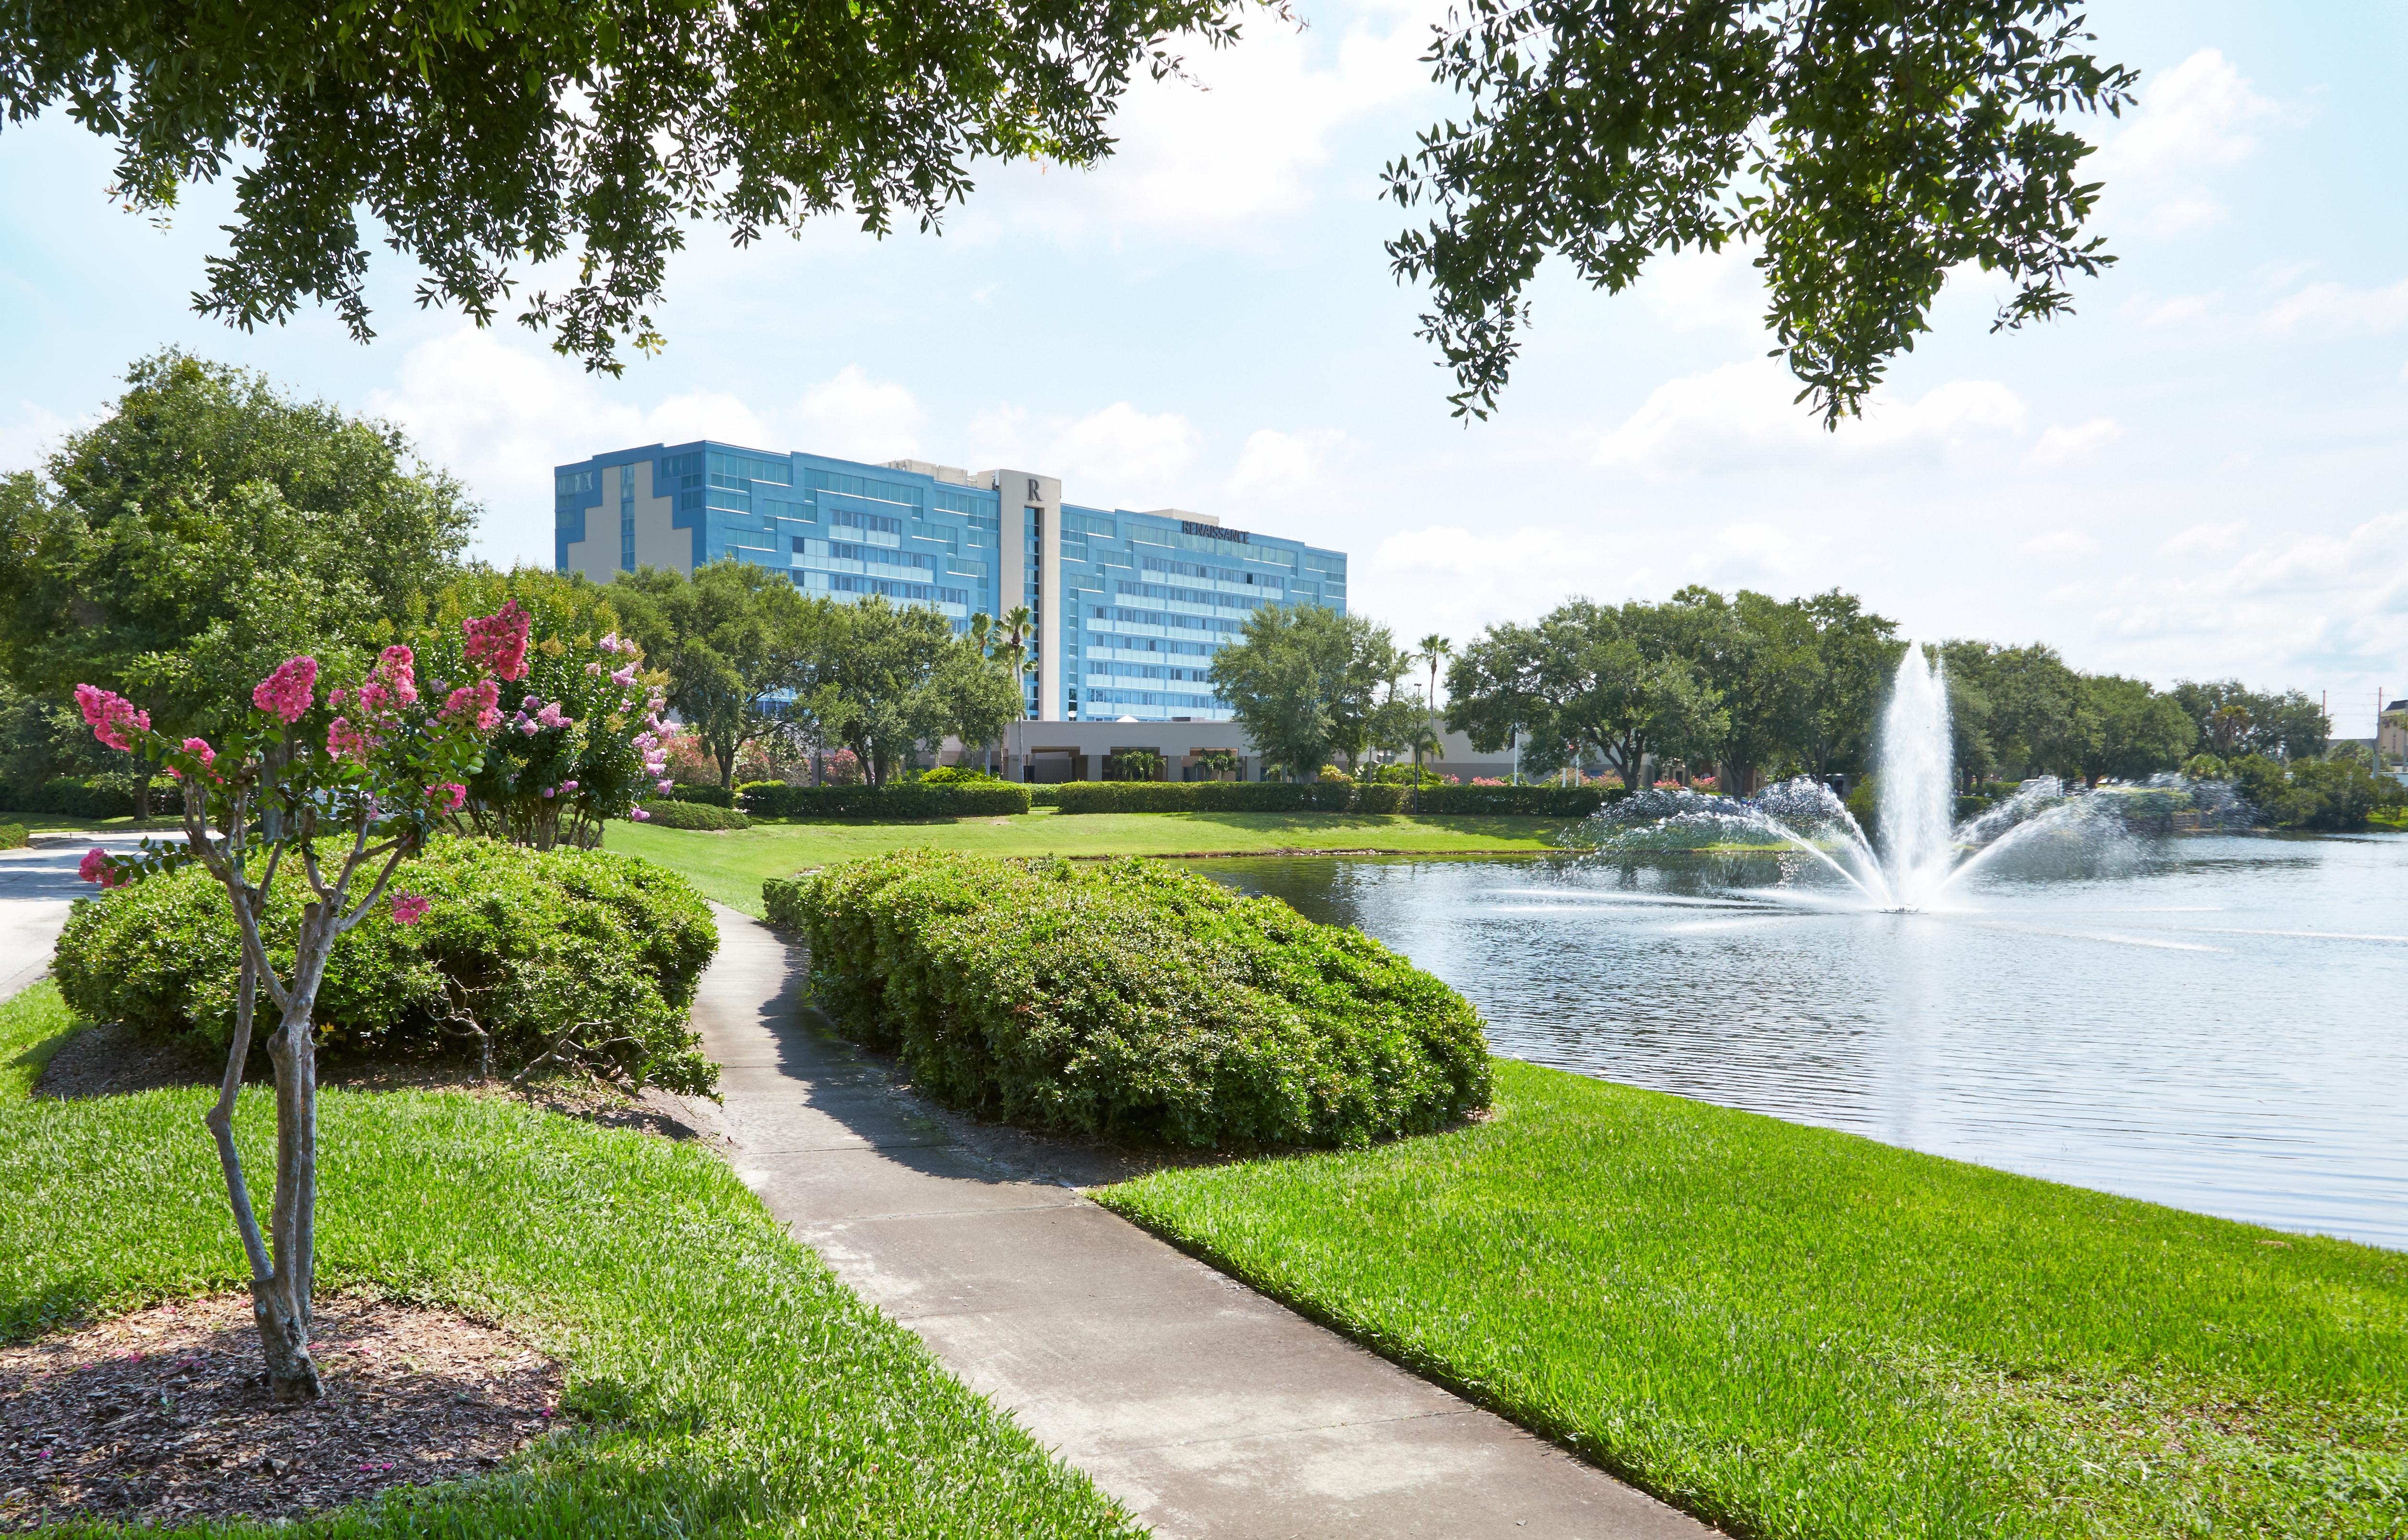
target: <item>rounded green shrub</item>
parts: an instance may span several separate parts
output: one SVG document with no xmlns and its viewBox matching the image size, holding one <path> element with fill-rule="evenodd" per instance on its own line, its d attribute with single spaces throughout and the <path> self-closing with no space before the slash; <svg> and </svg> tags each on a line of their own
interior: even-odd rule
<svg viewBox="0 0 2408 1540">
<path fill-rule="evenodd" d="M 1487 1103 L 1489 1059 L 1478 1014 L 1450 987 L 1355 929 L 1314 925 L 1277 900 L 1242 898 L 1202 875 L 1132 859 L 1096 866 L 967 856 L 922 849 L 833 864 L 809 879 L 770 885 L 764 900 L 773 921 L 799 929 L 810 947 L 813 989 L 839 1029 L 869 1045 L 898 1051 L 920 1089 L 983 1116 L 1049 1130 L 1195 1146 L 1340 1145 L 1440 1128 Z"/>
<path fill-rule="evenodd" d="M 646 1079 L 681 1090 L 709 1091 L 717 1078 L 685 1019 L 702 971 L 716 951 L 717 934 L 705 901 L 681 875 L 633 856 L 565 847 L 545 851 L 483 840 L 442 840 L 400 871 L 393 886 L 432 900 L 418 924 L 399 925 L 383 904 L 334 946 L 317 1005 L 317 1035 L 327 1047 L 388 1058 L 475 1057 L 475 1038 L 444 1029 L 462 1007 L 490 1035 L 496 1066 L 509 1071 L 540 1055 L 560 1033 L 575 1029 L 588 1045 L 623 1039 L 613 1056 Z M 52 969 L 66 1002 L 85 1017 L 227 1043 L 233 1034 L 240 946 L 223 889 L 198 865 L 76 903 L 58 944 Z M 267 934 L 292 936 L 304 885 L 289 871 L 277 881 Z M 276 1020 L 271 1002 L 260 1000 L 262 1030 Z"/>
<path fill-rule="evenodd" d="M 27 828 L 22 824 L 0 823 L 0 849 L 26 848 L 30 842 Z"/>
<path fill-rule="evenodd" d="M 918 776 L 914 784 L 925 786 L 945 785 L 962 785 L 983 786 L 1009 784 L 1000 778 L 977 766 L 956 766 L 936 767 Z"/>
<path fill-rule="evenodd" d="M 751 819 L 743 813 L 701 802 L 693 802 L 665 798 L 645 799 L 641 805 L 647 816 L 644 821 L 656 827 L 675 829 L 716 831 L 747 829 L 752 827 Z"/>
</svg>

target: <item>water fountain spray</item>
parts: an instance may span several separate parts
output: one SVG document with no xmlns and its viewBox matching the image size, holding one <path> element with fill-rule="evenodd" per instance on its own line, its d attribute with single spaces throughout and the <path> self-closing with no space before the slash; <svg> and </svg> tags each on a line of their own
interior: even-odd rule
<svg viewBox="0 0 2408 1540">
<path fill-rule="evenodd" d="M 1919 645 L 1910 645 L 1899 661 L 1881 723 L 1877 756 L 1875 838 L 1870 836 L 1831 789 L 1808 775 L 1779 783 L 1748 799 L 1712 797 L 1685 790 L 1645 790 L 1599 811 L 1572 842 L 1600 855 L 1641 850 L 1711 848 L 1736 836 L 1759 844 L 1768 838 L 1844 880 L 1863 906 L 1890 913 L 1941 908 L 1954 885 L 2006 850 L 2028 843 L 2045 832 L 2094 821 L 2088 798 L 2067 798 L 2052 781 L 2037 784 L 1965 824 L 1956 825 L 1953 733 L 1943 668 Z"/>
<path fill-rule="evenodd" d="M 1957 855 L 1953 832 L 1954 780 L 1952 731 L 1945 682 L 1941 664 L 1919 645 L 1909 644 L 1899 665 L 1880 730 L 1877 782 L 1880 861 L 1895 908 L 1927 908 L 1948 882 Z"/>
</svg>

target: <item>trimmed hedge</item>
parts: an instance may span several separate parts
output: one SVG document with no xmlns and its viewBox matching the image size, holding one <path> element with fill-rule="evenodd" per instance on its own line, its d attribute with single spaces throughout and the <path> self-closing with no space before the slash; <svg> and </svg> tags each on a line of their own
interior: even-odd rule
<svg viewBox="0 0 2408 1540">
<path fill-rule="evenodd" d="M 1356 787 L 1345 782 L 1272 783 L 1218 782 L 1075 782 L 1057 785 L 1057 804 L 1062 814 L 1210 811 L 1345 813 L 1352 810 Z"/>
<path fill-rule="evenodd" d="M 30 844 L 28 828 L 21 824 L 0 824 L 0 849 L 25 848 Z"/>
<path fill-rule="evenodd" d="M 1168 783 L 1100 782 L 1065 784 L 1056 788 L 1063 814 L 1150 812 L 1215 812 L 1399 813 L 1414 811 L 1413 790 L 1408 785 L 1318 782 L 1295 784 L 1223 782 Z M 1444 785 L 1421 789 L 1418 812 L 1430 815 L 1515 815 L 1581 818 L 1628 794 L 1622 787 Z"/>
<path fill-rule="evenodd" d="M 653 797 L 639 804 L 647 814 L 646 823 L 667 828 L 714 831 L 750 828 L 751 821 L 744 813 L 712 804 Z"/>
<path fill-rule="evenodd" d="M 0 810 L 99 820 L 133 816 L 136 800 L 131 791 L 93 785 L 64 777 L 52 779 L 35 788 L 0 788 Z M 170 793 L 154 790 L 153 812 L 166 806 L 173 799 Z"/>
<path fill-rule="evenodd" d="M 422 921 L 407 927 L 379 912 L 336 943 L 318 1000 L 318 1038 L 328 1046 L 382 1057 L 476 1057 L 472 1041 L 437 1030 L 448 981 L 466 991 L 475 1018 L 494 1036 L 496 1064 L 509 1071 L 538 1055 L 560 1031 L 585 1021 L 609 1024 L 588 1037 L 632 1037 L 646 1078 L 683 1091 L 709 1092 L 718 1076 L 685 1021 L 701 973 L 718 946 L 708 905 L 681 875 L 633 856 L 566 847 L 547 851 L 487 841 L 445 839 L 402 869 L 394 887 L 433 900 Z M 196 864 L 74 904 L 51 966 L 66 1002 L 86 1017 L 225 1043 L 232 1035 L 239 960 L 237 934 L 222 887 Z M 269 934 L 293 935 L 303 885 L 289 871 L 278 882 Z M 262 998 L 260 1031 L 274 1025 L 274 1006 Z"/>
<path fill-rule="evenodd" d="M 753 816 L 914 820 L 1026 813 L 1031 804 L 1027 787 L 1011 784 L 932 785 L 902 782 L 882 787 L 790 785 L 779 783 L 752 783 L 739 788 L 743 810 Z"/>
<path fill-rule="evenodd" d="M 1456 992 L 1356 929 L 1313 925 L 1279 900 L 1243 898 L 1204 877 L 1155 862 L 1023 861 L 917 849 L 835 864 L 804 880 L 764 884 L 771 922 L 799 931 L 810 947 L 815 995 L 840 1029 L 869 1046 L 898 1051 L 917 1087 L 941 1101 L 993 1119 L 1093 1137 L 1239 1148 L 1351 1144 L 1441 1127 L 1487 1103 L 1490 1069 L 1481 1019 Z"/>
<path fill-rule="evenodd" d="M 681 802 L 732 809 L 736 806 L 736 794 L 727 788 L 714 785 L 674 784 L 666 796 L 670 799 Z"/>
</svg>

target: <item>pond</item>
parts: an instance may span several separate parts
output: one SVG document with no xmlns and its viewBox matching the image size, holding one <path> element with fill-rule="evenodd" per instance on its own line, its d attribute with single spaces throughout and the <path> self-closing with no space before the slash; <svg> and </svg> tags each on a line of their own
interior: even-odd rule
<svg viewBox="0 0 2408 1540">
<path fill-rule="evenodd" d="M 1312 919 L 1359 926 L 1454 985 L 1484 1013 L 1496 1052 L 2030 1174 L 2266 1225 L 2408 1249 L 2408 836 L 2323 837 L 2221 836 L 2138 842 L 2117 860 L 2072 871 L 2011 865 L 1965 883 L 1946 913 L 1872 913 L 1841 902 L 1806 864 L 1762 856 L 1654 855 L 1581 858 L 1261 858 L 1195 863 L 1216 879 L 1287 900 Z"/>
</svg>

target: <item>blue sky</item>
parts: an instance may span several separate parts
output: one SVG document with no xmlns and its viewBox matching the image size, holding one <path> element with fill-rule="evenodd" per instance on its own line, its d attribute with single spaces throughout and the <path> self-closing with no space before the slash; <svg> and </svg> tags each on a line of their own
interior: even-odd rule
<svg viewBox="0 0 2408 1540">
<path fill-rule="evenodd" d="M 2330 694 L 2338 732 L 2368 733 L 2377 687 L 2408 695 L 2408 104 L 2391 76 L 2408 40 L 2408 10 L 2390 3 L 2279 8 L 2138 2 L 2094 8 L 2102 51 L 2144 70 L 2140 111 L 2096 126 L 2109 192 L 2098 223 L 2123 262 L 2077 292 L 2077 317 L 2024 334 L 1988 334 L 1993 295 L 1976 275 L 1943 295 L 1936 334 L 1899 365 L 1866 420 L 1823 435 L 1770 363 L 1744 259 L 1661 261 L 1636 291 L 1612 298 L 1545 274 L 1529 346 L 1497 420 L 1468 428 L 1447 416 L 1444 378 L 1412 334 L 1419 297 L 1391 281 L 1381 248 L 1398 215 L 1375 198 L 1377 168 L 1449 106 L 1416 59 L 1439 5 L 1300 4 L 1301 31 L 1257 22 L 1239 49 L 1196 61 L 1205 89 L 1145 86 L 1124 108 L 1121 153 L 1096 172 L 997 166 L 940 237 L 871 239 L 834 222 L 739 252 L 708 229 L 672 266 L 666 353 L 614 380 L 588 375 L 515 327 L 487 332 L 410 304 L 411 271 L 389 260 L 377 270 L 378 341 L 358 347 L 322 312 L 246 338 L 189 311 L 226 201 L 206 189 L 161 230 L 108 203 L 107 148 L 56 118 L 0 132 L 0 468 L 17 468 L 106 403 L 129 360 L 169 341 L 266 370 L 293 389 L 394 418 L 483 498 L 485 555 L 548 560 L 550 466 L 607 447 L 706 435 L 781 448 L 1058 471 L 1074 500 L 1140 508 L 1175 505 L 1352 552 L 1354 603 L 1411 639 L 1533 615 L 1565 597 L 1659 597 L 1690 581 L 1792 594 L 1844 585 L 1918 636 L 2049 641 L 2077 666 L 2170 681 L 2220 675 Z"/>
</svg>

